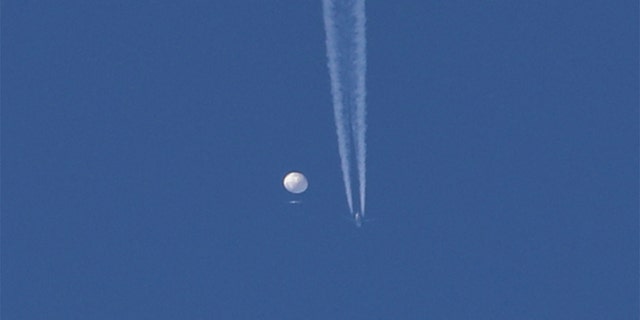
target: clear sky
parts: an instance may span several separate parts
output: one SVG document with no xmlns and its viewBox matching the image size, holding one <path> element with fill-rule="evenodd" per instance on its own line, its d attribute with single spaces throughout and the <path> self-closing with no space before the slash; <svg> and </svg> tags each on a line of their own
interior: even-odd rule
<svg viewBox="0 0 640 320">
<path fill-rule="evenodd" d="M 320 1 L 27 1 L 2 1 L 1 29 L 2 177 L 1 318 L 6 319 L 637 319 L 639 310 L 638 165 L 638 1 L 368 1 L 367 6 L 368 174 L 367 217 L 373 219 L 359 229 L 345 219 L 347 213 L 334 126 Z M 300 170 L 308 176 L 310 187 L 300 198 L 286 193 L 280 181 L 289 170 Z"/>
</svg>

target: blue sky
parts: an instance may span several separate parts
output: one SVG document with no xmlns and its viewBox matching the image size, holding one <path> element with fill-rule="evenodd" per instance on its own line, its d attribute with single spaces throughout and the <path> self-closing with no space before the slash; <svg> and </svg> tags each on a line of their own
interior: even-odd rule
<svg viewBox="0 0 640 320">
<path fill-rule="evenodd" d="M 320 1 L 114 1 L 5 1 L 2 5 L 2 319 L 629 319 L 638 317 L 638 87 L 638 4 L 634 1 L 371 1 L 367 3 L 368 217 L 375 219 L 358 229 L 344 219 L 347 214 L 332 111 Z M 300 198 L 291 196 L 282 187 L 281 178 L 292 169 L 306 173 L 311 187 Z M 301 205 L 288 205 L 291 199 L 302 199 Z"/>
</svg>

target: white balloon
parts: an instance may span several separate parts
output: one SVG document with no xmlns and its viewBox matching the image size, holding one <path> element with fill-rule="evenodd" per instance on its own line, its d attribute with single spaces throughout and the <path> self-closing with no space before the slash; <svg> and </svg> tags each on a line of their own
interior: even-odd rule
<svg viewBox="0 0 640 320">
<path fill-rule="evenodd" d="M 306 178 L 302 173 L 298 172 L 290 172 L 284 177 L 283 184 L 286 190 L 292 193 L 298 194 L 306 191 L 308 186 L 308 182 Z"/>
</svg>

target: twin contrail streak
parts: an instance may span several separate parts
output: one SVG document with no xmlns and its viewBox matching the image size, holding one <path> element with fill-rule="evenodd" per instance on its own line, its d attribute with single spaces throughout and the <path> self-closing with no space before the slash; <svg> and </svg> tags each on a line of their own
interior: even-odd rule
<svg viewBox="0 0 640 320">
<path fill-rule="evenodd" d="M 354 215 L 351 175 L 351 170 L 354 165 L 351 160 L 354 153 L 359 189 L 360 216 L 364 216 L 365 208 L 366 174 L 366 93 L 365 81 L 366 71 L 366 42 L 365 25 L 366 21 L 364 0 L 323 0 L 323 7 L 328 63 L 331 85 L 340 159 L 347 200 L 350 212 Z"/>
</svg>

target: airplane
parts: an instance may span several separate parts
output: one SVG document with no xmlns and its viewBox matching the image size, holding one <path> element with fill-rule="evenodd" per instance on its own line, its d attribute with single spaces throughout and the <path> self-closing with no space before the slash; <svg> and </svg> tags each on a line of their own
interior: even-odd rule
<svg viewBox="0 0 640 320">
<path fill-rule="evenodd" d="M 366 221 L 371 221 L 376 219 L 365 218 L 361 212 L 355 212 L 352 216 L 344 217 L 346 219 L 355 224 L 355 226 L 359 228 L 362 227 L 363 223 Z"/>
<path fill-rule="evenodd" d="M 354 221 L 357 228 L 358 226 L 358 228 L 362 226 L 363 218 L 361 213 L 359 212 L 355 212 L 354 217 Z"/>
</svg>

